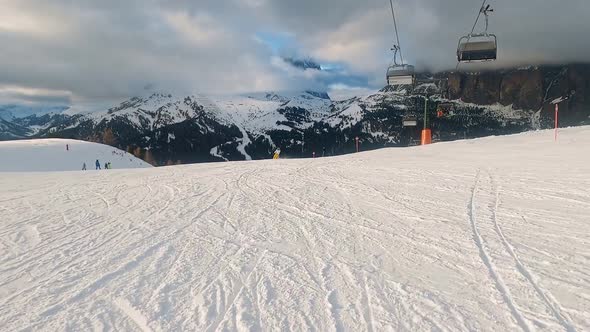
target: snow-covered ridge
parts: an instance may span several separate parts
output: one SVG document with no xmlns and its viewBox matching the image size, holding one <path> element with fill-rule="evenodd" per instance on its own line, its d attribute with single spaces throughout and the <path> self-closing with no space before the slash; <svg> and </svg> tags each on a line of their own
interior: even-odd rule
<svg viewBox="0 0 590 332">
<path fill-rule="evenodd" d="M 270 92 L 253 94 L 228 96 L 218 95 L 200 95 L 179 96 L 171 94 L 157 93 L 144 97 L 134 97 L 110 109 L 88 113 L 76 113 L 76 106 L 65 112 L 69 115 L 82 114 L 86 118 L 97 122 L 119 118 L 126 118 L 138 127 L 149 127 L 154 129 L 159 126 L 177 123 L 198 117 L 202 112 L 225 124 L 238 126 L 253 134 L 261 134 L 267 130 L 274 129 L 278 122 L 288 120 L 276 111 L 282 108 L 302 108 L 311 111 L 311 117 L 313 121 L 319 121 L 325 118 L 330 111 L 331 101 L 321 94 L 310 92 L 288 92 L 276 93 Z"/>
<path fill-rule="evenodd" d="M 132 155 L 110 146 L 95 143 L 64 139 L 37 139 L 33 140 L 24 140 L 0 142 L 0 172 L 39 172 L 62 171 L 81 171 L 85 163 L 88 170 L 95 170 L 95 161 L 99 160 L 100 165 L 103 169 L 105 164 L 110 162 L 113 169 L 145 168 L 151 167 L 150 165 Z"/>
<path fill-rule="evenodd" d="M 304 93 L 279 94 L 275 93 L 271 93 L 251 94 L 243 96 L 219 96 L 211 98 L 218 107 L 221 112 L 220 117 L 231 123 L 238 124 L 251 133 L 260 134 L 277 127 L 277 123 L 287 121 L 284 115 L 280 114 L 277 110 L 288 108 L 301 108 L 310 111 L 311 121 L 319 121 L 325 118 L 329 114 L 331 102 L 329 99 L 321 98 L 304 92 Z"/>
</svg>

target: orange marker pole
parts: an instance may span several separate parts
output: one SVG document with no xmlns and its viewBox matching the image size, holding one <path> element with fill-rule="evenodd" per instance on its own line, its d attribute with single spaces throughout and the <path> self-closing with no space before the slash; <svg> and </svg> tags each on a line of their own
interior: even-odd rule
<svg viewBox="0 0 590 332">
<path fill-rule="evenodd" d="M 428 128 L 428 114 L 427 110 L 428 100 L 427 98 L 424 98 L 425 102 L 424 113 L 424 129 L 422 130 L 421 141 L 421 145 L 428 145 L 432 143 L 432 134 L 431 129 Z"/>
<path fill-rule="evenodd" d="M 421 140 L 421 144 L 424 145 L 428 145 L 432 143 L 432 134 L 431 129 L 425 129 L 423 130 L 422 131 Z"/>
</svg>

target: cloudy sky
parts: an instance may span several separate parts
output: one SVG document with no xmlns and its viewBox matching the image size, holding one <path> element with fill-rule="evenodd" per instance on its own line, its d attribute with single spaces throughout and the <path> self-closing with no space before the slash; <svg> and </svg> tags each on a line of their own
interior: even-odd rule
<svg viewBox="0 0 590 332">
<path fill-rule="evenodd" d="M 59 104 L 104 102 L 156 91 L 171 91 L 181 93 L 234 93 L 307 89 L 328 90 L 335 94 L 381 88 L 385 83 L 384 73 L 391 59 L 390 49 L 394 39 L 389 0 L 65 0 L 0 0 L 0 104 Z M 490 30 L 498 35 L 500 60 L 493 66 L 501 66 L 590 61 L 590 1 L 583 0 L 489 0 L 495 10 L 490 22 Z M 395 0 L 405 60 L 423 69 L 436 70 L 455 68 L 455 51 L 458 38 L 470 30 L 481 2 L 477 0 Z M 326 71 L 297 70 L 283 61 L 282 56 L 314 58 Z"/>
</svg>

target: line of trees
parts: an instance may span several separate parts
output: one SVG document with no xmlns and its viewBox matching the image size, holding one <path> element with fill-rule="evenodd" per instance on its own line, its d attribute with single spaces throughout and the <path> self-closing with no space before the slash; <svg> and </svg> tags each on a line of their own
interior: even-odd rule
<svg viewBox="0 0 590 332">
<path fill-rule="evenodd" d="M 149 149 L 143 149 L 137 146 L 127 146 L 127 152 L 133 155 L 137 158 L 141 159 L 153 166 L 158 166 L 160 165 L 154 156 L 153 152 Z M 89 140 L 115 147 L 118 147 L 118 140 L 115 134 L 111 128 L 106 128 L 99 137 L 93 137 Z M 164 164 L 168 166 L 174 165 L 178 165 L 182 163 L 180 160 L 175 161 L 169 160 Z"/>
<path fill-rule="evenodd" d="M 154 156 L 152 151 L 148 149 L 142 149 L 141 147 L 133 146 L 128 146 L 126 150 L 128 153 L 133 155 L 137 158 L 141 159 L 153 166 L 160 166 L 167 165 L 165 166 L 181 165 L 183 161 L 179 160 L 174 161 L 170 159 L 164 164 L 159 163 Z"/>
</svg>

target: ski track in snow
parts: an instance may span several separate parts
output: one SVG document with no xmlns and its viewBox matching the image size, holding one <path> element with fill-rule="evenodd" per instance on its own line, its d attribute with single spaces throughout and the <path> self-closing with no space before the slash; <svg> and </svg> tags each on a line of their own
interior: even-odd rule
<svg viewBox="0 0 590 332">
<path fill-rule="evenodd" d="M 501 294 L 512 315 L 523 331 L 528 332 L 532 331 L 530 325 L 516 306 L 513 298 L 503 279 L 499 274 L 491 259 L 483 239 L 478 229 L 476 200 L 476 196 L 479 189 L 481 172 L 478 169 L 474 186 L 473 186 L 471 199 L 469 203 L 469 217 L 473 232 L 475 242 L 479 250 L 481 258 L 495 284 L 497 289 Z"/>
<path fill-rule="evenodd" d="M 514 260 L 518 271 L 531 283 L 538 295 L 550 309 L 554 315 L 558 320 L 566 329 L 569 332 L 575 331 L 575 328 L 567 314 L 564 313 L 560 305 L 551 294 L 540 286 L 535 277 L 519 258 L 513 246 L 505 236 L 498 221 L 498 210 L 500 202 L 500 191 L 494 181 L 491 174 L 490 175 L 495 194 L 495 200 L 493 214 L 493 219 L 495 230 L 501 239 L 504 246 Z"/>
<path fill-rule="evenodd" d="M 25 330 L 254 331 L 299 330 L 326 331 L 474 331 L 511 330 L 536 331 L 581 331 L 590 329 L 590 227 L 589 160 L 578 153 L 590 136 L 590 128 L 562 130 L 562 144 L 552 145 L 549 131 L 405 149 L 390 149 L 335 158 L 224 163 L 96 173 L 41 173 L 0 175 L 0 325 L 4 331 Z"/>
<path fill-rule="evenodd" d="M 143 314 L 138 311 L 125 299 L 119 298 L 114 301 L 114 304 L 126 315 L 144 332 L 152 332 L 152 330 L 149 326 L 148 320 Z"/>
</svg>

